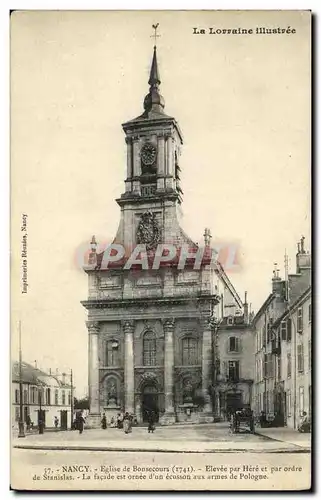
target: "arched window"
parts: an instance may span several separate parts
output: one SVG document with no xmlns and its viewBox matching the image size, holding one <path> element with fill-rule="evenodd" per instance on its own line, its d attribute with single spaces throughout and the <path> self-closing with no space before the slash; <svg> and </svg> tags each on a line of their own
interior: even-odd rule
<svg viewBox="0 0 321 500">
<path fill-rule="evenodd" d="M 119 342 L 116 340 L 110 340 L 106 342 L 106 366 L 118 366 L 119 364 Z"/>
<path fill-rule="evenodd" d="M 197 345 L 197 339 L 195 339 L 191 337 L 187 337 L 182 339 L 182 365 L 193 365 L 197 364 L 198 360 Z"/>
<path fill-rule="evenodd" d="M 63 389 L 62 392 L 62 405 L 65 405 L 66 403 L 65 395 L 65 391 Z"/>
<path fill-rule="evenodd" d="M 156 365 L 156 340 L 154 332 L 150 331 L 148 331 L 144 334 L 143 341 L 143 365 L 145 366 L 149 366 Z"/>
<path fill-rule="evenodd" d="M 55 405 L 58 405 L 58 389 L 55 389 Z"/>
</svg>

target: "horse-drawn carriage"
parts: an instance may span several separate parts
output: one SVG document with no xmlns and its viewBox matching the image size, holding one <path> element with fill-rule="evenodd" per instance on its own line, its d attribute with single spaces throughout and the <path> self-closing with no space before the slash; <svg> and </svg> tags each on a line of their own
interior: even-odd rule
<svg viewBox="0 0 321 500">
<path fill-rule="evenodd" d="M 231 416 L 231 433 L 239 433 L 240 429 L 247 430 L 253 434 L 255 429 L 253 411 L 249 408 L 242 408 L 236 410 Z"/>
</svg>

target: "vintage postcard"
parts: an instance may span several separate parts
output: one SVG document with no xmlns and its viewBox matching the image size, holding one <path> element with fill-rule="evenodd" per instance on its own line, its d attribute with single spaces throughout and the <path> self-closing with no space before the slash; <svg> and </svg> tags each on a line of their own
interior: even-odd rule
<svg viewBox="0 0 321 500">
<path fill-rule="evenodd" d="M 11 487 L 16 490 L 212 490 L 308 490 L 311 486 L 312 371 L 311 298 L 311 11 L 199 11 L 16 11 L 11 14 L 11 336 Z"/>
</svg>

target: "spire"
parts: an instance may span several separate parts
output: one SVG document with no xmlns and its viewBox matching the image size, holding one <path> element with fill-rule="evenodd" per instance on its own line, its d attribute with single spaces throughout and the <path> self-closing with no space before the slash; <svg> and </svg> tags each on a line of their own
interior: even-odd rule
<svg viewBox="0 0 321 500">
<path fill-rule="evenodd" d="M 164 114 L 163 110 L 165 105 L 165 101 L 159 92 L 159 86 L 161 82 L 159 74 L 156 45 L 154 47 L 152 62 L 148 84 L 150 85 L 149 93 L 146 96 L 144 100 L 144 105 L 145 113 Z"/>
<path fill-rule="evenodd" d="M 150 73 L 149 81 L 148 82 L 150 86 L 157 86 L 161 83 L 160 79 L 159 74 L 157 59 L 156 44 L 154 47 L 154 50 L 152 62 Z"/>
</svg>

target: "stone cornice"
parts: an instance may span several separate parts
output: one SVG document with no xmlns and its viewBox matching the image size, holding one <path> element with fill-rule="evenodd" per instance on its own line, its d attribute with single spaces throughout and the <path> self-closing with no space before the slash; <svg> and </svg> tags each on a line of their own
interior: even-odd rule
<svg viewBox="0 0 321 500">
<path fill-rule="evenodd" d="M 174 201 L 178 199 L 179 195 L 177 191 L 173 190 L 174 191 L 165 191 L 161 193 L 157 193 L 149 196 L 144 196 L 134 195 L 131 193 L 127 194 L 120 198 L 115 199 L 119 206 L 123 206 L 129 203 L 134 204 L 143 204 L 147 202 L 145 201 L 151 199 L 155 202 L 162 202 L 165 200 L 170 200 Z"/>
<path fill-rule="evenodd" d="M 179 297 L 157 298 L 123 299 L 92 299 L 80 302 L 87 309 L 117 308 L 121 308 L 138 307 L 147 309 L 154 305 L 158 306 L 179 305 L 188 305 L 192 302 L 196 305 L 215 300 L 216 295 L 199 295 L 195 297 Z"/>
</svg>

